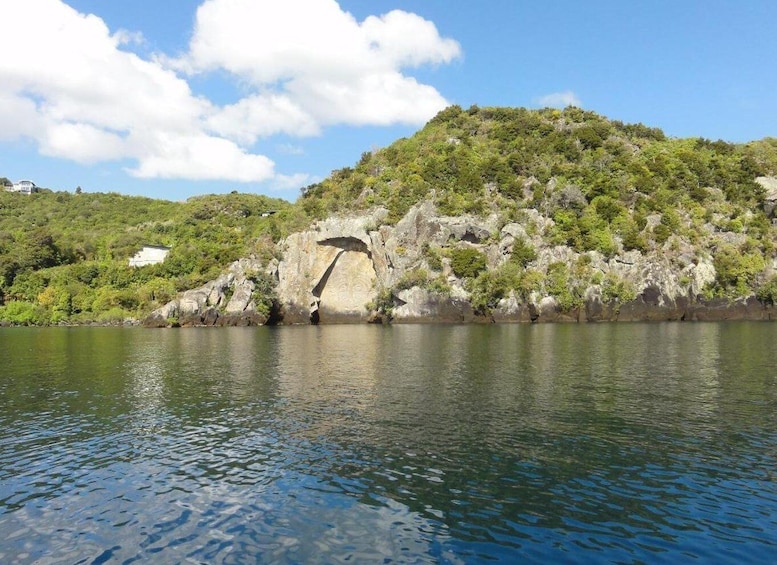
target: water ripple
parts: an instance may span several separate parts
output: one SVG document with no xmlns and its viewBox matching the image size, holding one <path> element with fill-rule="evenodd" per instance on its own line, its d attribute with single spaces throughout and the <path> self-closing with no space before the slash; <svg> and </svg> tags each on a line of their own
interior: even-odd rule
<svg viewBox="0 0 777 565">
<path fill-rule="evenodd" d="M 729 347 L 738 338 L 724 326 L 692 326 L 684 338 L 661 325 L 637 325 L 613 332 L 612 328 L 449 328 L 315 328 L 284 331 L 130 333 L 116 348 L 129 347 L 124 364 L 97 359 L 98 370 L 63 359 L 63 373 L 0 376 L 3 396 L 0 423 L 0 563 L 139 563 L 344 562 L 451 563 L 480 561 L 577 562 L 764 562 L 777 555 L 777 424 L 773 417 L 777 388 L 767 362 L 750 364 Z M 657 367 L 654 358 L 629 343 L 649 348 L 661 342 L 667 363 Z M 679 349 L 706 351 L 695 366 L 686 362 Z M 748 369 L 730 376 L 731 366 Z M 617 348 L 600 340 L 605 333 Z"/>
</svg>

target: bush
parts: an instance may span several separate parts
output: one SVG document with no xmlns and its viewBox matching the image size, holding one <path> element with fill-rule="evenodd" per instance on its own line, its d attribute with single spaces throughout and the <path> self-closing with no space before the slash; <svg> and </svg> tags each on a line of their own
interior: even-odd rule
<svg viewBox="0 0 777 565">
<path fill-rule="evenodd" d="M 513 262 L 525 268 L 526 266 L 537 258 L 537 253 L 533 246 L 522 238 L 518 238 L 513 242 L 512 253 L 510 259 Z"/>
<path fill-rule="evenodd" d="M 473 308 L 478 314 L 487 315 L 498 305 L 499 301 L 507 296 L 510 291 L 518 286 L 520 280 L 517 263 L 507 263 L 501 267 L 492 271 L 481 272 L 477 277 L 469 281 L 467 288 L 470 293 L 470 301 Z"/>
<path fill-rule="evenodd" d="M 756 293 L 758 300 L 767 305 L 773 305 L 777 304 L 777 274 L 764 284 L 759 287 Z"/>
<path fill-rule="evenodd" d="M 18 301 L 12 301 L 0 308 L 0 320 L 16 325 L 40 325 L 48 323 L 48 316 L 44 308 L 28 302 Z"/>
<path fill-rule="evenodd" d="M 757 276 L 764 270 L 766 265 L 762 254 L 756 251 L 745 253 L 732 246 L 726 246 L 718 250 L 713 259 L 713 264 L 716 271 L 715 294 L 730 296 L 746 296 L 754 291 Z"/>
<path fill-rule="evenodd" d="M 427 243 L 424 247 L 424 254 L 429 268 L 435 271 L 442 271 L 443 267 L 442 259 L 438 250 L 436 249 L 432 249 Z"/>
<path fill-rule="evenodd" d="M 562 311 L 570 311 L 581 306 L 583 302 L 582 295 L 579 288 L 572 286 L 568 267 L 563 262 L 555 262 L 548 266 L 546 281 L 546 289 L 547 293 L 556 299 Z"/>
<path fill-rule="evenodd" d="M 454 274 L 460 278 L 475 278 L 486 269 L 486 258 L 484 254 L 473 248 L 466 247 L 464 248 L 455 248 L 450 250 L 451 264 Z"/>
<path fill-rule="evenodd" d="M 396 284 L 394 288 L 396 292 L 409 289 L 415 287 L 426 288 L 429 278 L 427 271 L 422 268 L 417 268 L 405 272 L 404 274 Z"/>
<path fill-rule="evenodd" d="M 250 277 L 255 285 L 253 296 L 257 311 L 262 315 L 269 316 L 278 299 L 275 290 L 276 282 L 272 276 L 263 272 L 259 272 L 254 274 Z"/>
<path fill-rule="evenodd" d="M 602 282 L 602 301 L 607 302 L 614 301 L 619 303 L 628 302 L 635 299 L 637 295 L 636 289 L 632 282 L 618 277 L 612 273 L 608 273 Z"/>
</svg>

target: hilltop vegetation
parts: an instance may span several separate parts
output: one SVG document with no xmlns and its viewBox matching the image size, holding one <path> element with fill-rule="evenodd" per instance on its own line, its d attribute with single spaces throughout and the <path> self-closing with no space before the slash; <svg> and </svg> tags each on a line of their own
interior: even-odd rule
<svg viewBox="0 0 777 565">
<path fill-rule="evenodd" d="M 428 285 L 445 291 L 447 282 L 441 278 L 443 260 L 452 263 L 453 275 L 465 282 L 474 307 L 485 313 L 510 292 L 525 298 L 536 291 L 556 298 L 563 309 L 579 306 L 583 287 L 597 283 L 608 298 L 626 300 L 635 292 L 628 282 L 590 268 L 592 256 L 612 260 L 629 251 L 687 261 L 712 260 L 715 278 L 701 290 L 705 296 L 733 298 L 755 294 L 766 304 L 777 300 L 777 284 L 772 267 L 777 236 L 772 221 L 773 211 L 758 177 L 777 176 L 777 138 L 738 144 L 696 138 L 672 139 L 656 128 L 618 122 L 578 108 L 537 110 L 451 106 L 436 116 L 419 132 L 378 151 L 364 153 L 356 165 L 334 171 L 326 180 L 308 187 L 294 204 L 261 196 L 238 194 L 196 197 L 180 203 L 111 194 L 47 192 L 25 196 L 0 192 L 0 319 L 15 323 L 100 322 L 143 316 L 183 290 L 213 278 L 234 259 L 253 255 L 268 263 L 277 253 L 276 242 L 324 217 L 385 207 L 387 224 L 397 223 L 415 204 L 430 200 L 442 215 L 496 216 L 500 227 L 514 222 L 526 228 L 524 236 L 517 238 L 506 261 L 494 265 L 465 245 L 425 249 L 424 262 L 401 282 L 404 287 Z M 129 268 L 126 260 L 144 244 L 171 245 L 172 251 L 164 264 L 137 269 Z M 556 247 L 567 247 L 577 258 L 575 263 L 540 264 L 538 253 Z"/>
<path fill-rule="evenodd" d="M 679 208 L 698 214 L 700 207 L 711 208 L 709 214 L 726 214 L 732 221 L 754 213 L 756 222 L 763 224 L 763 190 L 754 179 L 777 173 L 777 139 L 768 139 L 740 145 L 698 138 L 669 139 L 660 129 L 608 120 L 594 113 L 571 107 L 562 111 L 549 109 L 534 111 L 521 108 L 468 108 L 452 106 L 440 113 L 413 137 L 400 140 L 376 153 L 364 153 L 358 165 L 337 170 L 326 180 L 306 188 L 300 205 L 319 218 L 333 213 L 379 205 L 387 206 L 395 222 L 415 203 L 431 195 L 441 212 L 449 215 L 484 214 L 494 210 L 513 216 L 522 208 L 532 207 L 558 216 L 577 247 L 590 246 L 583 237 L 593 229 L 603 229 L 607 225 L 627 232 L 622 220 L 630 216 L 638 225 L 646 215 Z M 574 234 L 569 215 L 585 216 L 587 225 L 580 234 Z"/>
</svg>

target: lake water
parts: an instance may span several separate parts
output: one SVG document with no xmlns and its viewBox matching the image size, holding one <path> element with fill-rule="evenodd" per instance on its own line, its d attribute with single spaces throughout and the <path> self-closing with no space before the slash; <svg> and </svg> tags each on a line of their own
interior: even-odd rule
<svg viewBox="0 0 777 565">
<path fill-rule="evenodd" d="M 777 323 L 445 326 L 346 326 L 161 330 L 101 328 L 0 329 L 0 563 L 296 563 L 651 562 L 763 563 L 777 560 Z"/>
</svg>

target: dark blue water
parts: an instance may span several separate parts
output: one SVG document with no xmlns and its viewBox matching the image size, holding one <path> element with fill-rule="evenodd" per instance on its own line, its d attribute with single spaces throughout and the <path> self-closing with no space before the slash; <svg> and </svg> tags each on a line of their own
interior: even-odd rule
<svg viewBox="0 0 777 565">
<path fill-rule="evenodd" d="M 777 560 L 777 323 L 676 324 L 527 326 L 353 326 L 163 330 L 91 328 L 0 329 L 0 563 L 305 563 L 422 562 L 763 563 Z"/>
</svg>

